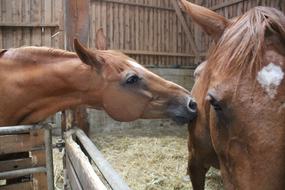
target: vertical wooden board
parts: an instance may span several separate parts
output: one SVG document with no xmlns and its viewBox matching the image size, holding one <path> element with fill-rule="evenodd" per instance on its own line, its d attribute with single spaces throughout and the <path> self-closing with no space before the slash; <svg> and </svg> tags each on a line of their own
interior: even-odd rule
<svg viewBox="0 0 285 190">
<path fill-rule="evenodd" d="M 110 23 L 108 23 L 110 26 L 109 31 L 110 29 L 109 34 L 109 39 L 110 49 L 114 49 L 114 20 L 113 22 L 114 14 L 114 3 L 109 3 L 110 15 L 109 14 L 110 19 Z"/>
<path fill-rule="evenodd" d="M 110 3 L 106 2 L 106 22 L 105 20 L 106 24 L 106 29 L 105 33 L 108 40 L 107 41 L 107 46 L 109 49 L 110 45 L 109 45 L 110 43 L 110 25 L 112 21 L 110 18 L 110 10 L 111 12 L 110 7 Z"/>
<path fill-rule="evenodd" d="M 95 7 L 94 8 L 95 4 L 93 1 L 90 5 L 90 25 L 89 40 L 89 47 L 91 48 L 95 48 L 95 31 L 96 33 L 95 28 L 95 9 L 94 11 Z"/>
<path fill-rule="evenodd" d="M 10 1 L 12 4 L 12 23 L 19 23 L 19 21 L 21 17 L 19 8 L 21 1 L 10 0 Z M 21 28 L 18 27 L 16 28 L 11 29 L 13 30 L 12 35 L 13 38 L 11 39 L 13 44 L 12 43 L 12 47 L 17 47 L 21 46 Z"/>
<path fill-rule="evenodd" d="M 129 50 L 130 48 L 130 19 L 129 21 L 130 17 L 130 10 L 129 12 L 130 6 L 126 5 L 124 8 L 124 45 L 123 49 L 125 50 Z"/>
<path fill-rule="evenodd" d="M 51 0 L 44 0 L 43 6 L 44 14 L 44 23 L 47 24 L 52 23 L 52 7 Z M 51 29 L 49 28 L 45 28 L 44 34 L 43 37 L 43 45 L 46 46 L 51 47 L 51 38 L 52 34 L 51 33 Z"/>
<path fill-rule="evenodd" d="M 143 36 L 144 40 L 143 41 L 143 45 L 142 50 L 147 51 L 149 50 L 149 22 L 148 18 L 149 20 L 148 14 L 149 16 L 149 9 L 144 7 L 143 10 L 143 34 L 144 32 Z M 143 59 L 144 64 L 149 66 L 150 62 L 149 64 L 149 56 L 144 54 Z M 147 4 L 148 2 L 148 0 L 144 0 L 144 4 Z"/>
<path fill-rule="evenodd" d="M 61 18 L 62 20 L 63 12 L 62 14 L 63 8 L 63 0 L 54 0 L 54 8 L 53 13 L 52 11 L 53 17 L 52 15 L 54 23 L 60 23 Z M 53 44 L 54 42 L 53 47 L 58 48 L 62 47 L 63 46 L 62 42 L 63 44 L 63 33 L 61 34 L 56 36 L 52 38 Z M 53 29 L 52 31 L 51 29 L 51 33 L 52 35 L 54 34 L 59 30 L 57 29 Z"/>
<path fill-rule="evenodd" d="M 13 47 L 13 30 L 9 28 L 6 28 L 4 31 L 4 49 Z M 6 9 L 3 13 L 3 16 L 5 20 L 5 22 L 11 22 L 9 23 L 13 22 L 12 19 L 13 18 L 12 15 L 12 9 L 13 9 L 12 5 L 13 1 L 5 1 L 4 7 L 5 5 Z"/>
<path fill-rule="evenodd" d="M 111 43 L 114 43 L 114 49 L 118 49 L 120 48 L 120 44 L 119 37 L 120 39 L 119 30 L 119 8 L 116 4 L 114 7 L 114 16 L 113 14 L 114 18 L 113 16 L 114 20 L 113 18 L 114 26 L 114 31 L 113 35 L 114 37 L 114 41 Z"/>
<path fill-rule="evenodd" d="M 41 13 L 41 1 L 35 0 L 31 0 L 31 22 L 32 24 L 36 24 L 40 23 Z M 40 46 L 41 44 L 41 28 L 33 28 L 32 31 L 32 45 L 36 46 Z"/>
<path fill-rule="evenodd" d="M 37 173 L 32 175 L 33 177 L 33 185 L 35 190 L 46 190 L 48 189 L 47 184 L 47 177 L 46 173 Z"/>
<path fill-rule="evenodd" d="M 148 26 L 149 34 L 149 47 L 148 45 L 149 49 L 148 50 L 153 52 L 155 51 L 154 48 L 154 43 L 155 45 L 154 40 L 155 40 L 154 37 L 154 9 L 150 9 L 148 16 L 149 18 L 149 28 Z M 149 56 L 149 60 L 148 60 L 150 65 L 154 66 L 155 65 L 154 60 L 154 56 Z M 154 6 L 155 5 L 152 0 L 150 5 Z"/>
<path fill-rule="evenodd" d="M 124 36 L 124 20 L 125 22 L 124 18 L 125 20 L 124 15 L 124 5 L 118 5 L 119 7 L 119 49 L 124 49 L 124 39 L 125 41 Z"/>
<path fill-rule="evenodd" d="M 157 51 L 160 52 L 162 51 L 162 47 L 163 45 L 161 40 L 162 26 L 161 11 L 158 11 L 157 18 L 158 31 L 157 32 L 157 40 L 156 38 L 158 45 Z M 158 60 L 157 64 L 160 65 L 161 65 L 161 56 L 158 56 Z M 158 6 L 161 6 L 161 1 L 159 1 Z"/>
<path fill-rule="evenodd" d="M 101 5 L 101 9 L 100 14 L 101 12 L 101 19 L 100 17 L 101 21 L 100 20 L 101 24 L 101 28 L 102 27 L 105 34 L 107 34 L 107 21 L 106 23 L 107 17 L 106 13 L 107 11 L 106 6 L 106 2 L 102 2 Z"/>
<path fill-rule="evenodd" d="M 135 48 L 133 49 L 138 50 L 140 49 L 139 45 L 140 43 L 139 44 L 140 30 L 140 23 L 139 16 L 140 18 L 139 9 L 140 9 L 137 5 L 135 8 Z M 138 57 L 136 58 L 138 62 L 139 61 L 140 61 Z"/>
<path fill-rule="evenodd" d="M 30 21 L 30 0 L 21 0 L 23 1 L 22 6 L 22 22 L 25 23 L 29 23 Z M 23 45 L 30 45 L 31 43 L 31 29 L 27 28 L 23 28 L 22 36 L 23 42 L 22 46 Z"/>
</svg>

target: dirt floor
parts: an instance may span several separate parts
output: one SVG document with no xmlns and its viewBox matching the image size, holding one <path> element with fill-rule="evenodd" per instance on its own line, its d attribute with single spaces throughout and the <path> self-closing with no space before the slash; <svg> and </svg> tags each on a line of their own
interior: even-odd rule
<svg viewBox="0 0 285 190">
<path fill-rule="evenodd" d="M 178 127 L 154 126 L 143 126 L 145 127 L 140 127 L 107 131 L 91 135 L 92 139 L 114 168 L 123 178 L 129 185 L 131 189 L 136 190 L 187 190 L 192 189 L 189 178 L 185 175 L 188 155 L 187 148 L 187 131 L 186 126 Z M 212 169 L 208 172 L 207 177 L 206 190 L 219 190 L 223 189 L 221 179 L 217 170 Z"/>
</svg>

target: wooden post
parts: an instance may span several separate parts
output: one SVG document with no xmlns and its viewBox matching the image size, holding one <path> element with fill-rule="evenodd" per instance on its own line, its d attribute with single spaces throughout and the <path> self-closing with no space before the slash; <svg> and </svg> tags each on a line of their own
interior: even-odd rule
<svg viewBox="0 0 285 190">
<path fill-rule="evenodd" d="M 89 24 L 90 26 L 89 18 L 89 14 L 90 0 L 65 0 L 65 12 L 64 16 L 65 34 L 65 49 L 70 51 L 74 51 L 73 42 L 74 38 L 79 39 L 81 43 L 87 46 L 88 42 L 89 32 Z M 73 110 L 65 112 L 66 117 L 70 117 L 73 119 L 70 121 L 66 121 L 66 126 L 76 125 L 84 131 L 88 136 L 89 132 L 89 124 L 87 118 L 87 112 L 85 107 L 81 106 Z"/>
</svg>

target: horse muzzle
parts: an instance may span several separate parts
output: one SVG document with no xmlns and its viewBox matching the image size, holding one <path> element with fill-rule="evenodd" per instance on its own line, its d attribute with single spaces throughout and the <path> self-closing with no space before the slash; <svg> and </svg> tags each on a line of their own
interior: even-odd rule
<svg viewBox="0 0 285 190">
<path fill-rule="evenodd" d="M 197 104 L 193 98 L 191 97 L 183 97 L 185 98 L 180 98 L 170 101 L 167 111 L 167 115 L 174 121 L 178 124 L 181 125 L 188 123 L 192 121 L 196 118 L 197 114 Z"/>
</svg>

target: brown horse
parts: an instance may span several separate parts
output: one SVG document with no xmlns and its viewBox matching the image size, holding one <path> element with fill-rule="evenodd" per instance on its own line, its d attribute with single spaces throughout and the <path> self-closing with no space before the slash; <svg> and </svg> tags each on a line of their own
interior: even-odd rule
<svg viewBox="0 0 285 190">
<path fill-rule="evenodd" d="M 189 148 L 192 158 L 189 162 L 189 171 L 194 189 L 203 189 L 205 174 L 210 166 L 220 167 L 224 183 L 225 189 L 239 189 L 278 190 L 285 189 L 285 82 L 284 78 L 285 66 L 285 15 L 274 8 L 258 7 L 252 9 L 243 15 L 233 20 L 229 20 L 205 8 L 190 3 L 185 0 L 180 0 L 184 7 L 194 20 L 210 35 L 215 39 L 216 43 L 209 53 L 207 63 L 202 70 L 193 88 L 192 93 L 198 104 L 198 116 L 194 123 L 189 126 L 190 139 Z"/>
<path fill-rule="evenodd" d="M 169 81 L 163 79 L 143 67 L 134 60 L 118 51 L 106 50 L 106 39 L 101 29 L 97 34 L 97 39 L 96 44 L 97 50 L 91 50 L 84 47 L 75 39 L 74 46 L 77 54 L 57 49 L 53 49 L 44 47 L 26 47 L 4 50 L 0 52 L 0 126 L 6 125 L 31 124 L 39 122 L 55 112 L 80 105 L 86 105 L 98 109 L 103 109 L 113 118 L 120 121 L 132 121 L 141 118 L 164 118 L 169 117 L 179 123 L 184 123 L 188 122 L 194 118 L 196 114 L 196 104 L 187 90 Z"/>
</svg>

